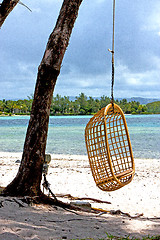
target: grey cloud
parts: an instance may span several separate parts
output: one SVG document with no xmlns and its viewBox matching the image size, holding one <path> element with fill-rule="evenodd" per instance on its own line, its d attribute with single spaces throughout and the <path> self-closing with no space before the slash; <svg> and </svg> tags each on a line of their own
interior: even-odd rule
<svg viewBox="0 0 160 240">
<path fill-rule="evenodd" d="M 111 67 L 111 55 L 106 49 L 111 48 L 112 28 L 112 1 L 87 0 L 83 2 L 81 7 L 63 63 L 60 76 L 56 85 L 55 92 L 63 95 L 77 95 L 81 92 L 94 96 L 106 94 L 110 95 Z M 156 90 L 159 83 L 159 62 L 160 54 L 159 41 L 160 35 L 157 34 L 157 28 L 152 28 L 150 20 L 154 12 L 158 13 L 158 0 L 154 1 L 136 1 L 117 1 L 116 5 L 115 50 L 115 69 L 116 71 L 115 90 L 118 97 L 124 97 L 125 95 L 144 96 L 146 92 L 146 97 L 153 94 L 157 98 L 160 91 Z M 40 1 L 24 2 L 34 11 L 31 13 L 21 6 L 18 6 L 8 18 L 1 30 L 0 45 L 0 62 L 1 66 L 0 73 L 0 82 L 1 86 L 0 99 L 6 95 L 12 98 L 16 95 L 25 97 L 33 93 L 35 84 L 38 66 L 42 58 L 48 38 L 54 27 L 62 2 L 57 0 L 53 1 Z M 153 83 L 150 87 L 149 82 L 154 79 Z M 120 71 L 119 65 L 123 66 Z M 11 84 L 14 80 L 15 85 Z"/>
</svg>

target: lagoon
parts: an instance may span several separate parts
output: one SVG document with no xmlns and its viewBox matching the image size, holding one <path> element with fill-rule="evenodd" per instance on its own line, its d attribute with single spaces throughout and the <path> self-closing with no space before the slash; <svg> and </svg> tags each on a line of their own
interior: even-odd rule
<svg viewBox="0 0 160 240">
<path fill-rule="evenodd" d="M 46 152 L 53 154 L 82 155 L 87 155 L 85 144 L 84 132 L 86 124 L 92 116 L 51 116 L 49 124 L 49 131 L 48 135 L 47 148 Z M 126 115 L 126 119 L 132 144 L 133 152 L 135 158 L 148 159 L 160 159 L 160 115 L 158 114 L 156 115 Z M 22 152 L 27 128 L 29 120 L 29 116 L 8 116 L 6 117 L 0 117 L 0 152 Z"/>
</svg>

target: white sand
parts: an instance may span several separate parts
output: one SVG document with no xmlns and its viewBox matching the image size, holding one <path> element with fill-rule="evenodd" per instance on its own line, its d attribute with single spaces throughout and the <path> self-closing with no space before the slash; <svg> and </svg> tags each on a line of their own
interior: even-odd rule
<svg viewBox="0 0 160 240">
<path fill-rule="evenodd" d="M 152 160 L 146 159 L 147 160 L 135 159 L 136 171 L 134 179 L 130 184 L 114 192 L 104 192 L 98 189 L 95 184 L 88 164 L 87 156 L 76 156 L 52 155 L 52 159 L 47 177 L 47 179 L 51 185 L 52 191 L 56 194 L 70 194 L 76 197 L 89 197 L 111 202 L 111 204 L 99 204 L 91 202 L 92 207 L 101 208 L 108 210 L 116 210 L 120 209 L 122 212 L 126 212 L 133 216 L 137 214 L 143 213 L 143 217 L 135 219 L 124 216 L 113 216 L 109 214 L 105 214 L 101 216 L 97 216 L 91 213 L 79 213 L 79 215 L 60 209 L 56 210 L 50 207 L 38 206 L 20 208 L 15 202 L 4 201 L 3 205 L 0 209 L 0 239 L 69 239 L 74 239 L 91 238 L 98 239 L 102 238 L 107 239 L 106 232 L 119 236 L 126 236 L 130 235 L 136 237 L 140 237 L 148 235 L 160 235 L 160 160 L 156 159 Z M 18 171 L 19 163 L 16 163 L 16 160 L 21 159 L 21 153 L 0 153 L 0 186 L 6 186 L 14 177 Z M 64 198 L 63 201 L 70 201 Z M 0 201 L 5 200 L 1 197 Z"/>
</svg>

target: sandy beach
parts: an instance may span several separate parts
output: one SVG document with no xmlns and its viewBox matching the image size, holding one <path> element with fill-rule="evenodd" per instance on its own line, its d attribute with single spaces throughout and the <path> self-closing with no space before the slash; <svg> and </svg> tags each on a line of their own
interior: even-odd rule
<svg viewBox="0 0 160 240">
<path fill-rule="evenodd" d="M 15 202 L 13 198 L 6 198 L 0 197 L 0 239 L 35 239 L 85 239 L 89 238 L 100 239 L 107 239 L 107 233 L 116 236 L 124 236 L 137 237 L 141 238 L 148 235 L 160 235 L 160 160 L 156 159 L 135 159 L 136 171 L 133 181 L 128 185 L 114 192 L 104 192 L 97 188 L 94 182 L 89 166 L 87 156 L 78 156 L 52 155 L 52 159 L 48 172 L 47 179 L 54 194 L 70 194 L 75 197 L 86 197 L 99 199 L 103 201 L 108 201 L 112 204 L 90 202 L 93 208 L 102 208 L 109 213 L 101 214 L 87 213 L 79 212 L 76 214 L 60 208 L 55 208 L 48 206 L 27 206 L 21 207 Z M 21 153 L 4 153 L 0 152 L 0 186 L 6 186 L 14 177 L 18 170 Z M 112 215 L 109 212 L 111 210 L 119 210 L 124 213 L 128 213 L 129 215 L 134 217 L 140 214 L 144 215 L 137 218 L 132 218 L 124 214 Z M 60 198 L 61 200 L 71 202 L 66 198 Z"/>
</svg>

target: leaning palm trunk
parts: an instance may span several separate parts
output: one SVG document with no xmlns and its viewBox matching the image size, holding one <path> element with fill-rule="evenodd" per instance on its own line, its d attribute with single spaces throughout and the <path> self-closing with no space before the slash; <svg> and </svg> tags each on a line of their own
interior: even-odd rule
<svg viewBox="0 0 160 240">
<path fill-rule="evenodd" d="M 45 52 L 42 60 L 39 66 L 37 80 L 31 114 L 27 132 L 24 147 L 22 159 L 17 175 L 11 183 L 4 189 L 4 194 L 14 196 L 40 196 L 42 193 L 40 187 L 41 182 L 42 178 L 42 169 L 45 155 L 50 111 L 51 102 L 56 81 L 59 74 L 63 58 L 67 47 L 69 43 L 69 39 L 77 17 L 79 8 L 82 0 L 64 0 L 56 25 L 54 29 L 49 38 Z"/>
</svg>

